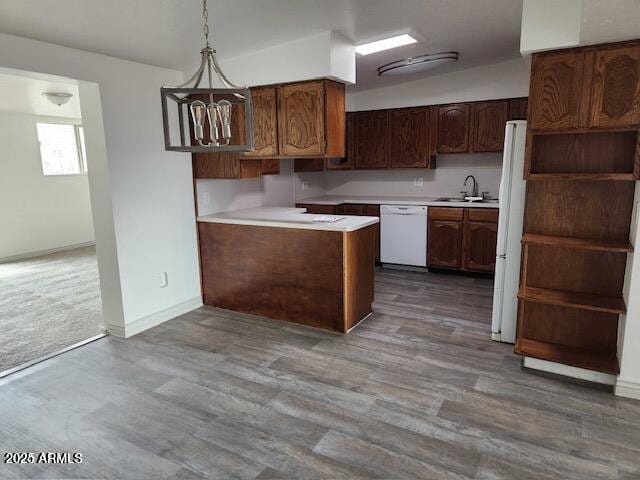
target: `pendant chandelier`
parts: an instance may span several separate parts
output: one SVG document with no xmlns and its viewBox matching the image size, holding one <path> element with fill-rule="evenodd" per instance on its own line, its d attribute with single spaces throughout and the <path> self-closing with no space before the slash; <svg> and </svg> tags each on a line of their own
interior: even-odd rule
<svg viewBox="0 0 640 480">
<path fill-rule="evenodd" d="M 184 83 L 175 87 L 161 87 L 161 95 L 165 150 L 189 152 L 240 152 L 253 150 L 253 135 L 251 95 L 247 87 L 241 88 L 230 82 L 222 71 L 216 59 L 216 50 L 212 48 L 209 42 L 209 34 L 207 0 L 203 0 L 203 7 L 205 47 L 201 51 L 201 64 L 193 76 Z M 170 117 L 169 108 L 169 99 L 177 108 L 177 117 Z M 199 88 L 206 70 L 209 88 Z M 214 73 L 220 81 L 225 88 L 214 88 Z M 177 122 L 178 134 L 171 130 L 171 124 L 175 127 Z M 234 119 L 236 128 L 231 127 Z"/>
</svg>

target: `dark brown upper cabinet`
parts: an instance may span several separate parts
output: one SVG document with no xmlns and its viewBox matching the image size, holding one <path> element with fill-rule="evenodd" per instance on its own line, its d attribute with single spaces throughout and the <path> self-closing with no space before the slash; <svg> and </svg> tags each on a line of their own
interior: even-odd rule
<svg viewBox="0 0 640 480">
<path fill-rule="evenodd" d="M 390 116 L 391 129 L 390 144 L 391 168 L 429 168 L 431 154 L 430 131 L 430 115 L 431 109 L 427 107 L 419 108 L 396 109 L 391 111 Z"/>
<path fill-rule="evenodd" d="M 533 130 L 565 130 L 595 128 L 615 128 L 634 127 L 640 124 L 640 43 L 628 43 L 582 48 L 534 55 L 529 119 Z"/>
<path fill-rule="evenodd" d="M 354 141 L 355 137 L 354 133 L 355 121 L 355 112 L 346 112 L 346 156 L 335 158 L 328 158 L 326 164 L 326 170 L 346 170 L 353 169 L 354 159 Z"/>
<path fill-rule="evenodd" d="M 509 103 L 506 101 L 491 101 L 487 102 L 476 102 L 472 104 L 472 133 L 471 150 L 474 152 L 498 152 L 503 150 L 505 127 L 509 114 Z"/>
<path fill-rule="evenodd" d="M 527 120 L 528 102 L 528 97 L 522 98 L 515 98 L 509 100 L 509 120 Z"/>
<path fill-rule="evenodd" d="M 470 104 L 460 104 L 438 106 L 438 132 L 437 153 L 465 153 L 469 151 L 470 126 L 471 108 Z"/>
<path fill-rule="evenodd" d="M 390 143 L 389 112 L 385 110 L 376 111 L 356 112 L 354 129 L 355 135 L 355 142 L 354 149 L 356 169 L 383 169 L 389 167 Z"/>
<path fill-rule="evenodd" d="M 530 116 L 531 128 L 535 130 L 559 130 L 579 127 L 579 114 L 580 106 L 583 96 L 583 85 L 584 53 L 571 51 L 535 56 L 532 65 L 532 79 L 530 109 Z"/>
<path fill-rule="evenodd" d="M 640 124 L 640 46 L 634 45 L 596 51 L 594 57 L 590 123 L 594 127 L 621 127 Z"/>
<path fill-rule="evenodd" d="M 276 92 L 276 88 L 272 86 L 267 87 L 259 87 L 251 89 L 252 104 L 253 112 L 254 152 L 247 152 L 242 156 L 249 157 L 274 157 L 278 155 L 277 107 Z"/>
<path fill-rule="evenodd" d="M 345 120 L 344 85 L 332 81 L 325 80 L 278 86 L 277 90 L 278 104 L 279 152 L 281 156 L 340 157 L 345 156 Z"/>
</svg>

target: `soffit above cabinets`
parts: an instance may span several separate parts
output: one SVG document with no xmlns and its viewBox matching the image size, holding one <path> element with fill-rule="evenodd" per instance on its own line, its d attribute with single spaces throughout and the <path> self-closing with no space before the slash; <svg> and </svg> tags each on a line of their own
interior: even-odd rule
<svg viewBox="0 0 640 480">
<path fill-rule="evenodd" d="M 357 44 L 403 33 L 416 33 L 419 43 L 357 59 L 358 89 L 407 81 L 408 77 L 401 79 L 380 79 L 375 68 L 394 59 L 437 51 L 457 50 L 461 53 L 460 61 L 435 73 L 500 61 L 519 55 L 521 0 L 485 0 L 478 2 L 463 0 L 403 0 L 399 2 L 384 0 L 260 0 L 209 0 L 211 35 L 223 61 L 329 30 L 338 32 Z M 96 0 L 65 0 L 63 8 L 56 2 L 0 0 L 0 32 L 11 34 L 163 67 L 186 71 L 192 70 L 193 51 L 200 47 L 202 32 L 200 6 L 190 0 L 114 0 L 107 2 Z"/>
</svg>

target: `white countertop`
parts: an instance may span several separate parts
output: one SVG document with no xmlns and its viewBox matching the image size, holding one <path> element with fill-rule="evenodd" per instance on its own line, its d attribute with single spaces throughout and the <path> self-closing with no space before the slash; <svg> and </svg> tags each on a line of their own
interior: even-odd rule
<svg viewBox="0 0 640 480">
<path fill-rule="evenodd" d="M 260 207 L 202 216 L 197 217 L 198 222 L 220 223 L 259 226 L 299 229 L 305 229 L 327 231 L 340 231 L 345 232 L 354 231 L 379 222 L 378 217 L 335 215 L 342 218 L 334 223 L 324 222 L 318 222 L 313 220 L 326 215 L 312 214 L 307 214 L 305 208 L 275 207 Z"/>
<path fill-rule="evenodd" d="M 296 203 L 304 204 L 333 205 L 338 205 L 347 203 L 364 204 L 397 205 L 408 205 L 427 206 L 450 207 L 483 208 L 499 208 L 497 200 L 491 203 L 465 202 L 437 202 L 436 199 L 442 197 L 397 197 L 375 196 L 324 196 L 322 197 L 315 197 L 297 200 Z"/>
</svg>

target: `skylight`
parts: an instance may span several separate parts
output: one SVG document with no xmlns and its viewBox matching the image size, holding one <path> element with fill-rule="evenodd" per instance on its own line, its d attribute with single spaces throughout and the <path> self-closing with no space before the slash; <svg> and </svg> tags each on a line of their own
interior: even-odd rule
<svg viewBox="0 0 640 480">
<path fill-rule="evenodd" d="M 417 43 L 417 40 L 408 34 L 403 34 L 396 36 L 363 44 L 362 44 L 355 47 L 357 54 L 366 55 L 410 44 Z"/>
</svg>

